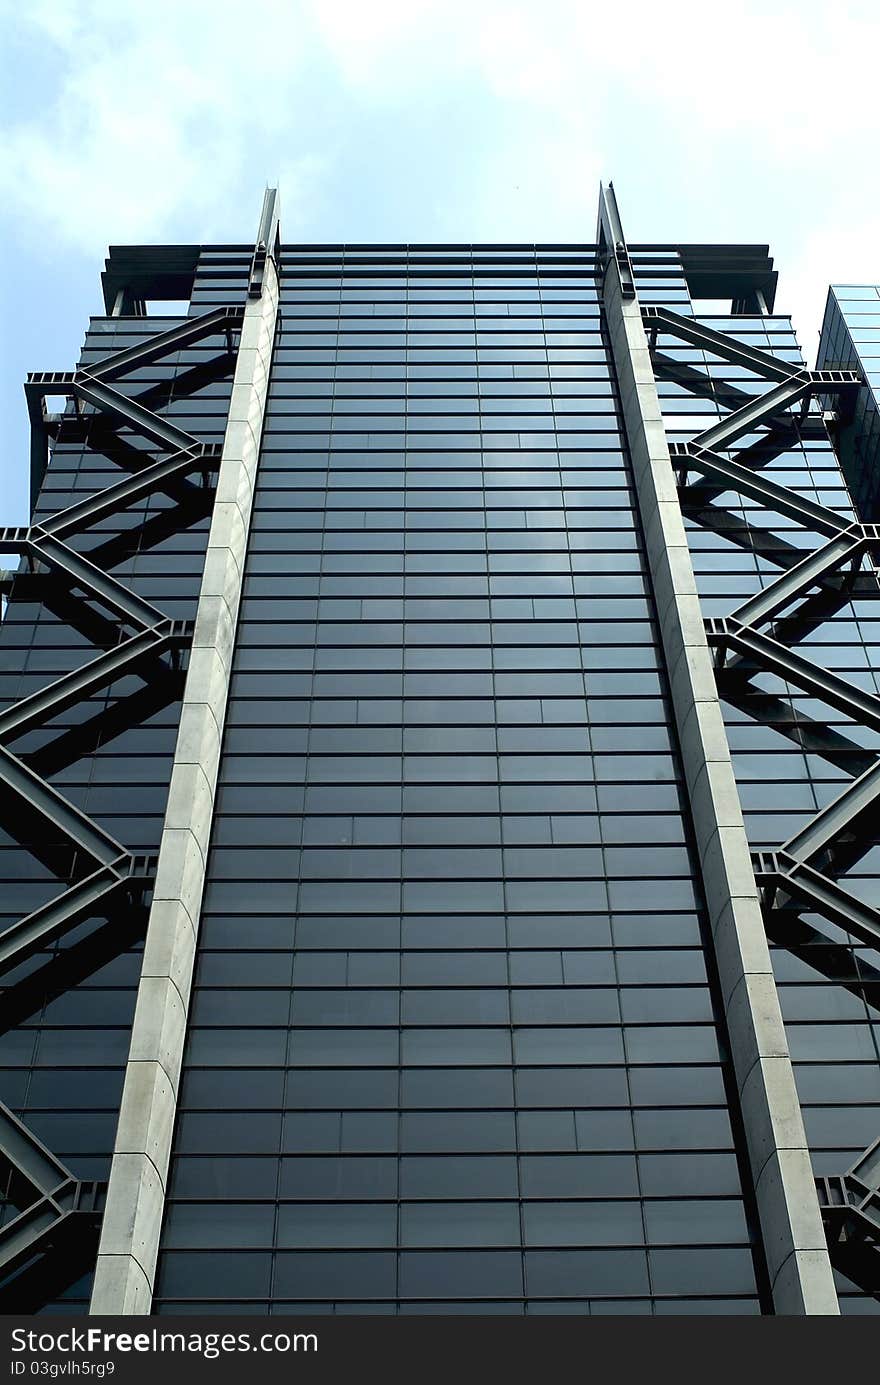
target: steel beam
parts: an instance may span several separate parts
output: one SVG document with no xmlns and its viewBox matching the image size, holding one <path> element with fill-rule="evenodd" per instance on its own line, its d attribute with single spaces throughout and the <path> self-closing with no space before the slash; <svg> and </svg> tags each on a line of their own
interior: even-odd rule
<svg viewBox="0 0 880 1385">
<path fill-rule="evenodd" d="M 91 1229 L 96 1227 L 99 1184 L 82 1184 L 46 1147 L 8 1107 L 0 1103 L 0 1162 L 7 1176 L 9 1201 L 24 1210 L 0 1226 L 0 1291 L 8 1298 L 9 1282 L 47 1250 L 55 1248 L 71 1228 L 70 1219 L 83 1210 L 89 1211 Z"/>
<path fill-rule="evenodd" d="M 653 333 L 661 332 L 675 337 L 733 364 L 740 365 L 769 380 L 786 381 L 806 374 L 803 369 L 781 361 L 768 352 L 742 343 L 724 333 L 716 331 L 690 317 L 685 317 L 667 308 L 655 307 L 643 307 L 642 314 L 645 327 Z"/>
<path fill-rule="evenodd" d="M 779 906 L 773 897 L 778 890 L 793 897 L 841 928 L 865 945 L 876 948 L 880 947 L 880 914 L 805 862 L 796 860 L 783 851 L 768 853 L 759 853 L 756 857 L 756 877 L 769 892 L 768 905 L 771 909 Z"/>
<path fill-rule="evenodd" d="M 848 369 L 846 370 L 815 370 L 810 372 L 811 391 L 815 394 L 832 394 L 846 398 L 850 397 L 866 383 L 860 369 Z"/>
<path fill-rule="evenodd" d="M 724 458 L 696 443 L 672 444 L 671 451 L 673 464 L 677 466 L 680 456 L 687 470 L 694 470 L 714 480 L 723 481 L 725 490 L 734 491 L 756 501 L 770 510 L 792 519 L 810 529 L 830 537 L 835 536 L 851 527 L 852 521 L 825 506 L 812 501 L 730 459 Z"/>
<path fill-rule="evenodd" d="M 126 853 L 124 848 L 102 829 L 7 749 L 0 745 L 0 776 L 9 790 L 33 810 L 40 814 L 54 829 L 84 851 L 95 861 L 107 866 Z"/>
<path fill-rule="evenodd" d="M 33 1314 L 87 1270 L 89 1257 L 97 1240 L 103 1184 L 95 1182 L 74 1181 L 42 1198 L 0 1228 L 0 1294 L 9 1313 Z"/>
<path fill-rule="evenodd" d="M 764 633 L 741 625 L 731 617 L 713 619 L 709 633 L 710 641 L 753 661 L 762 668 L 864 725 L 880 731 L 880 698 L 857 687 L 846 679 L 815 664 Z M 718 672 L 726 671 L 722 663 Z"/>
<path fill-rule="evenodd" d="M 30 542 L 32 554 L 52 566 L 63 570 L 71 583 L 77 586 L 123 621 L 141 629 L 159 626 L 167 619 L 162 612 L 64 543 L 36 526 L 30 530 Z"/>
<path fill-rule="evenodd" d="M 804 559 L 734 610 L 729 618 L 745 626 L 768 621 L 791 602 L 849 562 L 856 563 L 865 550 L 865 539 L 857 526 L 852 526 L 827 544 L 807 555 Z"/>
<path fill-rule="evenodd" d="M 138 633 L 79 669 L 71 672 L 0 713 L 0 741 L 7 741 L 20 736 L 62 713 L 70 707 L 108 686 L 118 679 L 134 671 L 144 658 L 163 653 L 175 642 L 182 642 L 182 633 L 169 619 L 161 625 Z"/>
<path fill-rule="evenodd" d="M 0 976 L 5 975 L 37 952 L 44 950 L 80 923 L 114 902 L 121 889 L 129 887 L 132 881 L 129 871 L 131 858 L 126 854 L 110 865 L 106 865 L 72 886 L 63 894 L 6 929 L 0 936 Z M 147 880 L 143 878 L 142 887 L 146 888 Z"/>
<path fill-rule="evenodd" d="M 880 1139 L 868 1147 L 843 1176 L 817 1179 L 823 1217 L 826 1223 L 834 1261 L 840 1271 L 874 1297 L 880 1298 Z"/>
<path fill-rule="evenodd" d="M 77 372 L 77 377 L 87 375 L 92 379 L 107 382 L 118 379 L 132 371 L 194 344 L 208 335 L 223 333 L 239 328 L 243 319 L 243 307 L 237 305 L 219 307 L 212 311 L 191 318 L 163 332 L 149 335 L 144 341 L 129 348 L 113 352 L 96 365 L 89 366 L 86 371 Z"/>
<path fill-rule="evenodd" d="M 809 389 L 809 382 L 795 379 L 775 386 L 765 394 L 757 397 L 698 434 L 692 441 L 700 448 L 706 450 L 728 448 L 741 437 L 752 432 L 758 427 L 768 422 L 803 398 Z"/>
<path fill-rule="evenodd" d="M 797 860 L 808 861 L 827 848 L 846 831 L 871 807 L 875 804 L 880 793 L 880 761 L 850 783 L 841 794 L 817 813 L 806 826 L 787 840 L 780 849 Z"/>
<path fill-rule="evenodd" d="M 65 1204 L 75 1196 L 77 1184 L 72 1178 L 67 1184 L 61 1186 L 54 1195 L 46 1194 L 4 1225 L 0 1233 L 0 1279 L 4 1278 L 15 1270 L 41 1248 L 47 1232 L 54 1230 L 66 1212 Z"/>
<path fill-rule="evenodd" d="M 89 1257 L 97 1238 L 97 1229 L 100 1222 L 100 1183 L 75 1183 L 60 1206 L 48 1197 L 0 1229 L 0 1290 L 7 1313 L 30 1314 L 38 1312 L 48 1300 L 56 1298 L 89 1269 Z"/>
<path fill-rule="evenodd" d="M 867 1191 L 873 1194 L 880 1193 L 880 1137 L 862 1153 L 847 1172 L 847 1177 L 857 1179 Z"/>
<path fill-rule="evenodd" d="M 75 1180 L 67 1168 L 13 1113 L 8 1107 L 0 1102 L 0 1156 L 14 1172 L 16 1179 L 22 1181 L 34 1194 L 45 1194 L 58 1187 Z M 28 1196 L 21 1201 L 31 1202 Z"/>
<path fill-rule="evenodd" d="M 172 453 L 198 446 L 198 440 L 192 435 L 113 388 L 85 374 L 77 375 L 74 389 L 79 399 L 104 413 L 113 416 L 158 447 Z"/>
<path fill-rule="evenodd" d="M 163 490 L 172 482 L 207 467 L 216 469 L 219 459 L 219 449 L 215 452 L 213 446 L 203 445 L 197 450 L 189 449 L 146 467 L 135 474 L 41 521 L 40 526 L 43 532 L 59 539 L 88 528 L 102 520 L 131 506 L 158 490 Z"/>
</svg>

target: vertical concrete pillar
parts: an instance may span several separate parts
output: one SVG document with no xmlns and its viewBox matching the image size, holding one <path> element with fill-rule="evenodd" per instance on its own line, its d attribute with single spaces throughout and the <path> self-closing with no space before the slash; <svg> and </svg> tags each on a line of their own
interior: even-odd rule
<svg viewBox="0 0 880 1385">
<path fill-rule="evenodd" d="M 278 269 L 274 254 L 278 233 L 277 191 L 266 192 L 242 328 L 194 630 L 144 953 L 90 1309 L 93 1314 L 148 1314 L 151 1309 L 203 891 L 251 513 L 275 335 L 279 295 Z"/>
<path fill-rule="evenodd" d="M 600 191 L 600 235 L 607 254 L 601 293 L 620 393 L 622 415 L 632 461 L 636 491 L 698 851 L 703 890 L 706 899 L 775 1310 L 784 1315 L 837 1315 L 839 1309 L 811 1166 L 729 749 L 640 306 L 611 187 Z"/>
</svg>

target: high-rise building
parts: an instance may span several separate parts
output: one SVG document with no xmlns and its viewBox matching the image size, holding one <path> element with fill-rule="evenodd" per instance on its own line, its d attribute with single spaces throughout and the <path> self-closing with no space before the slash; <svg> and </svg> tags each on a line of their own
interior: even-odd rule
<svg viewBox="0 0 880 1385">
<path fill-rule="evenodd" d="M 835 433 L 838 456 L 858 513 L 863 520 L 876 521 L 880 516 L 880 360 L 880 288 L 873 286 L 833 286 L 829 289 L 818 354 L 819 368 L 857 369 L 864 379 L 865 387 L 858 392 L 855 408 L 842 420 L 835 417 L 834 401 L 829 401 L 830 422 Z"/>
<path fill-rule="evenodd" d="M 280 245 L 276 194 L 267 193 L 256 244 L 112 248 L 104 275 L 105 315 L 92 319 L 76 371 L 29 376 L 34 521 L 1 537 L 19 565 L 6 576 L 0 745 L 5 933 L 0 1141 L 10 1206 L 0 1230 L 7 1307 L 120 1313 L 835 1314 L 877 1310 L 880 1209 L 880 849 L 873 805 L 880 782 L 880 615 L 876 529 L 856 518 L 824 420 L 852 416 L 862 377 L 854 368 L 806 369 L 788 318 L 773 315 L 776 275 L 766 246 L 626 244 L 611 189 L 601 191 L 597 242 L 568 245 Z"/>
</svg>

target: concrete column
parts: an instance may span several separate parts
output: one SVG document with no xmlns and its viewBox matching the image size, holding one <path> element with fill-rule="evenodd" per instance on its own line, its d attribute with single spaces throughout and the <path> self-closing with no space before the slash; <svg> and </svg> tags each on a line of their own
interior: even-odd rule
<svg viewBox="0 0 880 1385">
<path fill-rule="evenodd" d="M 837 1315 L 839 1309 L 744 824 L 645 331 L 613 201 L 599 210 L 607 242 L 620 248 L 610 255 L 604 274 L 603 300 L 661 634 L 725 1012 L 775 1310 L 784 1315 Z"/>
<path fill-rule="evenodd" d="M 94 1315 L 150 1314 L 186 1031 L 190 993 L 252 505 L 274 343 L 279 296 L 278 273 L 273 253 L 277 232 L 277 192 L 269 190 L 264 201 L 251 293 L 245 308 L 196 619 L 149 920 L 90 1309 Z"/>
</svg>

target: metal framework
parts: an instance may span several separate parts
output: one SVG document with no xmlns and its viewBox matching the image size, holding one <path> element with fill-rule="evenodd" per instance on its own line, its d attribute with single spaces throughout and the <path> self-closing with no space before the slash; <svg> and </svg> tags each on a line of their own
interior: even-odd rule
<svg viewBox="0 0 880 1385">
<path fill-rule="evenodd" d="M 29 761 L 14 754 L 8 745 L 130 674 L 139 675 L 148 687 L 178 674 L 193 635 L 193 623 L 173 620 L 105 571 L 126 554 L 127 542 L 107 545 L 87 558 L 67 542 L 156 492 L 165 492 L 180 506 L 193 493 L 211 498 L 222 449 L 201 441 L 149 407 L 158 393 L 153 387 L 132 398 L 112 386 L 131 372 L 218 333 L 225 339 L 219 363 L 228 373 L 245 308 L 236 306 L 219 308 L 152 336 L 140 344 L 112 353 L 87 371 L 31 373 L 25 387 L 32 427 L 32 482 L 38 495 L 50 437 L 63 426 L 68 433 L 80 429 L 88 447 L 103 426 L 113 441 L 106 454 L 138 469 L 117 482 L 29 527 L 0 529 L 0 552 L 22 554 L 27 566 L 20 577 L 7 573 L 6 588 L 16 580 L 40 580 L 45 597 L 94 622 L 106 648 L 93 659 L 0 713 L 0 783 L 16 818 L 36 826 L 40 835 L 67 843 L 68 885 L 63 892 L 7 929 L 0 937 L 0 976 L 6 976 L 89 918 L 104 919 L 82 944 L 54 960 L 74 963 L 54 986 L 56 993 L 80 979 L 104 956 L 95 935 L 109 928 L 123 948 L 132 941 L 131 914 L 135 911 L 142 931 L 146 919 L 144 905 L 154 883 L 156 858 L 134 855 L 62 795 Z M 7 1179 L 7 1197 L 22 1212 L 0 1228 L 0 1295 L 7 1310 L 31 1311 L 85 1270 L 94 1256 L 106 1185 L 80 1182 L 5 1106 L 0 1105 L 0 1168 Z M 36 974 L 23 967 L 3 996 L 7 1025 L 30 1011 L 47 971 Z M 46 410 L 46 397 L 60 394 L 73 401 L 75 412 L 58 415 Z M 132 447 L 117 431 L 122 428 L 146 442 L 149 452 Z M 173 529 L 181 524 L 180 512 L 171 518 Z M 198 488 L 187 479 L 196 474 L 202 479 Z"/>
<path fill-rule="evenodd" d="M 89 1310 L 95 1314 L 146 1314 L 151 1310 L 180 1081 L 228 695 L 249 532 L 279 313 L 280 234 L 278 190 L 267 188 L 253 256 L 202 577 L 154 885 Z"/>
<path fill-rule="evenodd" d="M 106 429 L 132 474 L 30 527 L 0 530 L 0 552 L 24 554 L 30 575 L 0 577 L 4 591 L 16 580 L 41 582 L 46 600 L 78 613 L 103 633 L 95 659 L 0 713 L 0 781 L 9 802 L 66 848 L 69 867 L 64 891 L 0 935 L 0 976 L 20 968 L 6 997 L 8 1023 L 34 993 L 35 977 L 21 964 L 54 945 L 85 919 L 104 919 L 85 941 L 55 957 L 71 985 L 95 963 L 95 940 L 110 932 L 123 947 L 130 941 L 133 908 L 142 926 L 156 879 L 157 859 L 132 854 L 47 782 L 44 749 L 24 759 L 7 746 L 133 672 L 150 685 L 179 674 L 196 624 L 174 621 L 105 571 L 126 554 L 126 540 L 109 541 L 86 557 L 67 542 L 155 492 L 215 497 L 217 590 L 203 582 L 199 619 L 211 632 L 197 652 L 207 656 L 187 677 L 186 713 L 222 728 L 225 690 L 205 692 L 238 605 L 217 595 L 243 555 L 259 439 L 248 419 L 256 399 L 262 420 L 277 305 L 278 214 L 274 194 L 267 194 L 250 270 L 247 307 L 222 307 L 112 355 L 85 371 L 31 374 L 25 387 L 32 426 L 32 485 L 38 493 L 52 434 L 81 427 L 88 442 Z M 688 442 L 662 446 L 675 474 L 671 497 L 654 477 L 655 545 L 667 566 L 652 573 L 657 591 L 667 582 L 682 655 L 670 674 L 688 690 L 690 722 L 707 782 L 723 758 L 709 754 L 708 698 L 690 664 L 692 649 L 711 647 L 719 694 L 769 719 L 780 703 L 751 684 L 755 672 L 768 673 L 863 726 L 880 731 L 880 700 L 791 649 L 803 630 L 829 618 L 855 594 L 880 594 L 874 562 L 880 552 L 878 526 L 858 524 L 764 476 L 760 468 L 802 436 L 819 436 L 824 425 L 809 403 L 834 394 L 845 411 L 862 379 L 856 371 L 807 371 L 663 308 L 639 308 L 634 273 L 613 194 L 602 194 L 599 238 L 615 276 L 617 344 L 633 364 L 627 387 L 645 432 L 643 470 L 655 459 L 655 375 L 712 398 L 730 412 Z M 7 1311 L 31 1311 L 91 1264 L 107 1202 L 93 1311 L 149 1312 L 198 917 L 201 880 L 213 806 L 178 750 L 176 814 L 185 808 L 186 826 L 168 814 L 160 859 L 178 892 L 156 889 L 148 939 L 154 957 L 143 971 L 109 1198 L 105 1184 L 80 1182 L 6 1107 L 0 1106 L 0 1164 L 19 1215 L 0 1228 L 0 1286 Z M 700 843 L 704 871 L 710 857 L 734 922 L 719 925 L 716 946 L 740 946 L 748 931 L 734 917 L 758 881 L 766 933 L 850 985 L 835 942 L 812 925 L 816 915 L 870 947 L 880 949 L 880 911 L 859 901 L 837 878 L 857 853 L 880 792 L 880 761 L 824 723 L 796 714 L 780 729 L 837 765 L 859 763 L 853 783 L 775 851 L 744 856 L 748 881 L 736 891 L 735 819 L 718 818 L 714 839 Z M 227 367 L 239 335 L 235 381 L 247 379 L 242 417 L 231 410 L 225 449 L 203 443 L 156 412 L 154 387 L 131 398 L 113 386 L 131 371 L 218 333 L 224 337 Z M 778 564 L 781 575 L 727 616 L 700 622 L 699 642 L 687 632 L 686 567 L 668 539 L 673 507 L 679 523 L 682 508 Z M 880 1139 L 841 1176 L 814 1180 L 829 1250 L 839 1270 L 880 1298 Z M 732 386 L 710 387 L 706 376 L 659 351 L 661 333 L 750 371 L 769 385 L 760 397 Z M 824 540 L 810 553 L 719 509 L 711 501 L 733 490 Z M 729 1010 L 759 1008 L 764 991 L 749 993 L 746 973 L 724 998 Z M 248 492 L 242 529 L 221 536 L 226 505 L 242 511 L 241 478 Z M 777 1119 L 778 1091 L 761 1097 L 761 1139 Z M 202 860 L 182 868 L 175 853 L 187 833 Z M 791 1192 L 764 1191 L 756 1179 L 759 1205 L 780 1207 Z M 74 412 L 51 414 L 45 400 L 61 393 L 73 401 Z M 780 1279 L 789 1260 L 808 1254 L 796 1240 L 780 1254 Z M 201 738 L 201 773 L 220 753 Z M 758 437 L 730 458 L 728 448 L 758 429 Z M 785 1163 L 779 1162 L 779 1185 L 798 1186 Z M 757 1032 L 755 1069 L 770 1068 Z M 118 430 L 136 435 L 148 450 L 133 447 Z M 739 1096 L 760 1107 L 747 1082 Z M 225 484 L 220 462 L 238 469 Z"/>
<path fill-rule="evenodd" d="M 55 1287 L 63 1287 L 86 1269 L 96 1247 L 103 1196 L 103 1184 L 78 1180 L 5 1106 L 0 1106 L 0 1145 L 9 1176 L 8 1199 L 25 1210 L 4 1225 L 0 1239 L 0 1274 L 2 1278 L 4 1311 L 32 1312 L 48 1300 Z"/>
<path fill-rule="evenodd" d="M 711 950 L 714 958 L 735 1086 L 745 1134 L 745 1148 L 774 1310 L 785 1315 L 838 1315 L 840 1310 L 781 1013 L 760 898 L 749 849 L 676 480 L 676 468 L 669 449 L 649 342 L 634 280 L 622 273 L 624 243 L 613 188 L 600 188 L 598 242 L 606 257 L 600 281 L 603 325 L 613 359 L 662 650 L 668 674 L 671 709 L 678 737 Z M 738 395 L 730 403 L 750 408 L 751 397 Z M 746 297 L 747 283 L 738 283 L 738 297 Z M 785 552 L 785 566 L 794 562 L 794 550 Z"/>
<path fill-rule="evenodd" d="M 808 371 L 662 307 L 641 309 L 657 375 L 704 394 L 707 378 L 670 360 L 657 346 L 661 332 L 747 370 L 770 383 L 766 393 L 737 400 L 722 395 L 717 401 L 732 411 L 688 441 L 669 444 L 683 506 L 704 523 L 711 497 L 733 490 L 826 540 L 805 556 L 791 545 L 764 543 L 761 549 L 784 569 L 781 575 L 725 617 L 705 620 L 720 693 L 759 717 L 774 699 L 738 699 L 754 673 L 770 673 L 808 697 L 843 714 L 857 724 L 880 732 L 880 699 L 791 649 L 802 631 L 831 616 L 853 595 L 880 595 L 874 562 L 880 553 L 880 528 L 855 522 L 761 475 L 743 461 L 765 463 L 822 421 L 808 410 L 811 399 L 836 395 L 842 413 L 850 409 L 863 379 L 857 371 Z M 852 746 L 863 769 L 847 788 L 775 851 L 753 854 L 768 935 L 812 962 L 817 952 L 804 943 L 823 941 L 822 953 L 834 951 L 833 940 L 796 917 L 802 910 L 825 919 L 861 943 L 880 950 L 880 910 L 862 902 L 833 876 L 859 855 L 860 838 L 880 796 L 880 762 L 827 726 L 805 717 L 778 728 L 803 745 L 805 724 L 810 725 L 809 748 L 839 765 L 848 763 L 841 750 Z M 880 1298 L 880 1140 L 840 1178 L 816 1180 L 832 1263 L 868 1292 Z M 735 459 L 721 454 L 740 438 L 762 428 L 768 431 Z M 841 962 L 826 957 L 823 969 L 829 975 L 846 975 Z M 700 478 L 698 487 L 688 485 L 693 473 Z"/>
<path fill-rule="evenodd" d="M 846 1173 L 835 1178 L 822 1178 L 817 1180 L 822 1212 L 834 1261 L 846 1276 L 865 1287 L 876 1296 L 880 1296 L 880 1281 L 878 1277 L 878 1262 L 880 1258 L 880 1138 L 859 1157 Z"/>
</svg>

